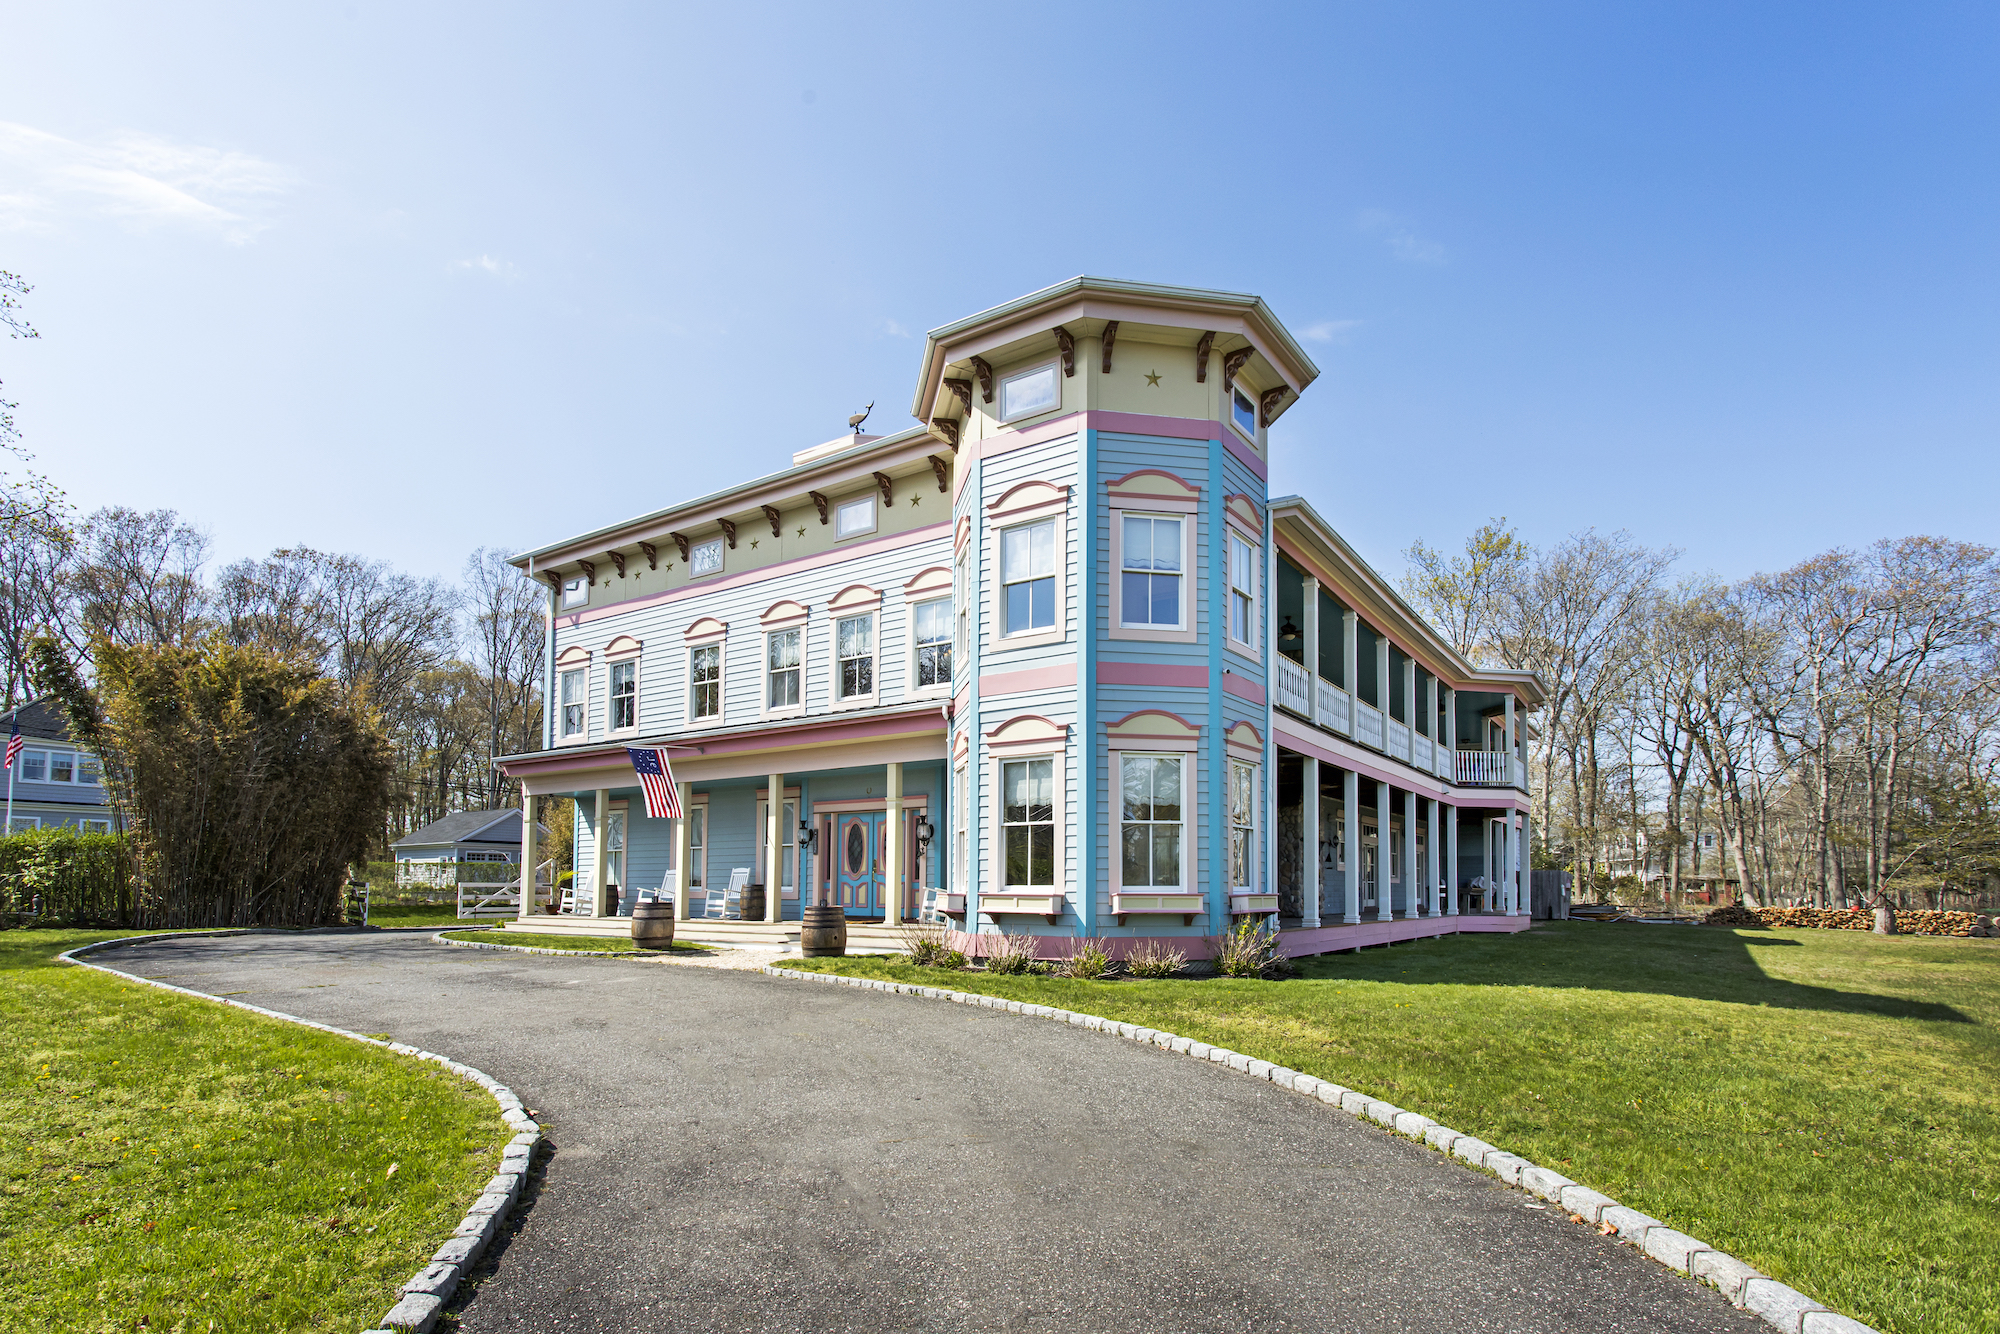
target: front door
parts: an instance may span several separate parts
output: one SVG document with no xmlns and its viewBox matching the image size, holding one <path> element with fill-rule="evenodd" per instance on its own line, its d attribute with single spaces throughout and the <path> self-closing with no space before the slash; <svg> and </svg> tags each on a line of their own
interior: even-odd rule
<svg viewBox="0 0 2000 1334">
<path fill-rule="evenodd" d="M 885 820 L 884 811 L 841 813 L 834 822 L 837 861 L 834 882 L 835 902 L 856 917 L 882 916 L 883 856 L 882 837 Z"/>
</svg>

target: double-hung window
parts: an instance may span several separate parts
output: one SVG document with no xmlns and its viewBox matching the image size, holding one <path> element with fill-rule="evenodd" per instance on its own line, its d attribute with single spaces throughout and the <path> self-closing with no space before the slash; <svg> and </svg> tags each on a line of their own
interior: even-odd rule
<svg viewBox="0 0 2000 1334">
<path fill-rule="evenodd" d="M 722 667 L 720 643 L 694 647 L 690 651 L 690 716 L 694 719 L 718 718 L 722 715 L 721 694 Z"/>
<path fill-rule="evenodd" d="M 578 668 L 562 672 L 560 680 L 561 706 L 561 734 L 564 739 L 583 736 L 586 730 L 587 684 L 587 669 Z"/>
<path fill-rule="evenodd" d="M 1053 792 L 1053 758 L 1010 760 L 1002 763 L 1003 810 L 1002 821 L 1006 888 L 1052 888 L 1055 883 L 1055 838 Z"/>
<path fill-rule="evenodd" d="M 43 750 L 25 750 L 22 756 L 21 778 L 25 781 L 48 781 L 48 752 Z"/>
<path fill-rule="evenodd" d="M 1228 798 L 1230 887 L 1247 891 L 1253 887 L 1256 813 L 1256 768 L 1249 764 L 1231 760 Z"/>
<path fill-rule="evenodd" d="M 70 783 L 74 781 L 75 755 L 70 752 L 55 751 L 50 753 L 49 772 L 49 781 L 56 783 Z"/>
<path fill-rule="evenodd" d="M 1121 886 L 1125 888 L 1178 887 L 1182 884 L 1182 774 L 1183 760 L 1180 756 L 1128 755 L 1121 756 Z"/>
<path fill-rule="evenodd" d="M 916 603 L 912 610 L 915 651 L 916 689 L 949 687 L 952 677 L 952 611 L 950 598 Z"/>
<path fill-rule="evenodd" d="M 803 634 L 801 627 L 771 632 L 767 637 L 767 710 L 796 708 L 801 703 L 801 649 Z"/>
<path fill-rule="evenodd" d="M 874 669 L 874 615 L 870 613 L 841 619 L 836 622 L 836 672 L 839 697 L 844 700 L 869 697 L 875 692 Z"/>
<path fill-rule="evenodd" d="M 1177 629 L 1182 625 L 1181 597 L 1183 573 L 1182 518 L 1128 515 L 1122 517 L 1120 588 L 1121 624 L 1130 627 Z"/>
<path fill-rule="evenodd" d="M 77 761 L 76 780 L 80 784 L 101 785 L 101 763 L 97 756 L 86 754 L 80 754 Z"/>
<path fill-rule="evenodd" d="M 609 664 L 609 726 L 611 730 L 632 729 L 637 725 L 637 660 L 629 659 Z"/>
<path fill-rule="evenodd" d="M 1052 628 L 1055 624 L 1055 520 L 1049 519 L 1003 530 L 1001 536 L 1004 636 Z"/>
<path fill-rule="evenodd" d="M 1255 600 L 1256 578 L 1256 549 L 1233 531 L 1229 536 L 1229 597 L 1228 610 L 1230 639 L 1245 646 L 1254 646 L 1256 629 Z"/>
</svg>

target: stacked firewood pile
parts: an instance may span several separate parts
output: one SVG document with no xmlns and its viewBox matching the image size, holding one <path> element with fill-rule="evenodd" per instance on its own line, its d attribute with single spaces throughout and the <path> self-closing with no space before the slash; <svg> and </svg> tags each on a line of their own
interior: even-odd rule
<svg viewBox="0 0 2000 1334">
<path fill-rule="evenodd" d="M 1750 908 L 1732 906 L 1714 910 L 1704 917 L 1705 924 L 1735 927 L 1775 927 L 1871 931 L 1874 926 L 1874 912 L 1864 908 L 1827 909 L 1810 907 L 1772 908 Z M 1934 910 L 1900 910 L 1895 915 L 1897 933 L 1939 936 L 1986 937 L 1994 933 L 1992 918 L 1970 912 Z"/>
</svg>

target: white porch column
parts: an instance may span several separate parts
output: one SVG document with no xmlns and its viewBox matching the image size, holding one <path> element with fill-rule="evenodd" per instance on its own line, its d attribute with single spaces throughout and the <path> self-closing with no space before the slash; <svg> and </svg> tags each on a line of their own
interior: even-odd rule
<svg viewBox="0 0 2000 1334">
<path fill-rule="evenodd" d="M 1344 906 L 1343 919 L 1346 924 L 1357 924 L 1360 920 L 1360 881 L 1361 851 L 1357 773 L 1350 768 L 1342 770 L 1343 814 L 1343 841 L 1345 852 L 1343 879 Z M 1352 637 L 1348 641 L 1350 653 L 1348 670 L 1352 671 Z M 1348 613 L 1350 624 L 1353 613 Z"/>
<path fill-rule="evenodd" d="M 1302 781 L 1302 926 L 1307 929 L 1318 928 L 1321 918 L 1321 898 L 1319 804 L 1319 762 L 1314 756 L 1304 756 L 1301 763 Z"/>
<path fill-rule="evenodd" d="M 1377 921 L 1393 920 L 1393 884 L 1391 872 L 1393 835 L 1392 822 L 1391 787 L 1388 783 L 1378 780 L 1376 784 L 1376 807 L 1378 836 L 1376 865 Z M 1378 675 L 1378 682 L 1386 680 L 1385 675 Z"/>
<path fill-rule="evenodd" d="M 1447 804 L 1443 808 L 1445 847 L 1445 870 L 1443 884 L 1445 895 L 1445 914 L 1457 915 L 1459 911 L 1457 889 L 1459 857 L 1458 840 L 1458 811 L 1455 805 Z"/>
<path fill-rule="evenodd" d="M 533 915 L 535 900 L 535 872 L 538 850 L 535 813 L 536 803 L 534 797 L 525 792 L 525 782 L 522 803 L 522 829 L 520 855 L 521 894 L 517 917 L 525 922 Z"/>
<path fill-rule="evenodd" d="M 1428 802 L 1426 837 L 1425 874 L 1428 892 L 1427 903 L 1427 913 L 1432 916 L 1442 915 L 1440 864 L 1442 830 L 1440 824 L 1441 803 L 1435 798 L 1430 798 Z"/>
<path fill-rule="evenodd" d="M 1416 747 L 1414 739 L 1418 732 L 1417 722 L 1418 718 L 1416 687 L 1416 664 L 1414 659 L 1406 656 L 1402 686 L 1405 711 L 1405 720 L 1412 733 L 1412 746 L 1413 758 Z"/>
<path fill-rule="evenodd" d="M 885 844 L 884 857 L 885 884 L 884 889 L 884 924 L 890 926 L 899 925 L 902 919 L 901 883 L 902 873 L 902 766 L 899 761 L 886 764 L 886 790 L 884 833 Z"/>
<path fill-rule="evenodd" d="M 1506 916 L 1517 916 L 1519 911 L 1518 896 L 1518 865 L 1515 823 L 1515 813 L 1510 807 L 1505 813 L 1502 821 L 1501 874 L 1506 896 Z"/>
<path fill-rule="evenodd" d="M 1527 811 L 1523 811 L 1521 843 L 1522 881 L 1525 909 L 1531 917 L 1533 909 L 1532 886 L 1533 865 L 1532 856 L 1532 817 Z M 1562 917 L 1560 902 L 1552 906 L 1552 917 Z"/>
<path fill-rule="evenodd" d="M 1343 648 L 1343 675 L 1344 687 L 1354 700 L 1359 701 L 1358 682 L 1358 616 L 1352 609 L 1345 609 L 1342 614 Z M 1349 734 L 1354 730 L 1350 723 Z"/>
<path fill-rule="evenodd" d="M 1516 770 L 1516 728 L 1515 699 L 1510 691 L 1504 697 L 1504 747 L 1508 762 L 1504 772 L 1506 782 L 1510 785 L 1518 784 L 1519 776 Z M 1510 814 L 1509 831 L 1512 827 Z"/>
<path fill-rule="evenodd" d="M 1456 690 L 1446 686 L 1444 690 L 1444 714 L 1442 743 L 1448 751 L 1455 752 L 1457 741 Z M 1447 782 L 1457 782 L 1455 756 L 1449 760 L 1446 772 L 1443 776 Z M 1453 873 L 1455 879 L 1456 873 L 1455 867 Z"/>
<path fill-rule="evenodd" d="M 690 815 L 692 807 L 692 790 L 690 784 L 682 782 L 676 784 L 682 816 L 675 821 L 676 915 L 681 920 L 690 920 L 692 916 L 691 859 L 691 838 Z"/>
<path fill-rule="evenodd" d="M 610 795 L 608 789 L 595 789 L 592 824 L 593 844 L 593 875 L 589 915 L 596 917 L 603 916 L 606 902 L 606 881 L 608 873 L 608 847 L 607 830 L 610 807 Z"/>
<path fill-rule="evenodd" d="M 1422 896 L 1419 889 L 1425 884 L 1417 852 L 1417 794 L 1412 790 L 1406 789 L 1403 794 L 1404 827 L 1403 831 L 1404 853 L 1403 859 L 1407 907 L 1407 916 L 1413 919 L 1421 915 Z"/>
<path fill-rule="evenodd" d="M 1303 579 L 1302 640 L 1301 658 L 1307 672 L 1308 714 L 1316 724 L 1321 721 L 1317 683 L 1319 678 L 1318 597 L 1319 584 L 1315 578 L 1308 576 Z"/>
<path fill-rule="evenodd" d="M 1483 912 L 1489 914 L 1497 911 L 1498 891 L 1498 875 L 1494 852 L 1494 822 L 1491 817 L 1481 817 L 1481 878 L 1486 887 L 1483 896 Z"/>
<path fill-rule="evenodd" d="M 765 922 L 774 923 L 781 921 L 784 782 L 783 774 L 775 773 L 768 776 L 766 847 L 766 889 Z"/>
<path fill-rule="evenodd" d="M 1377 685 L 1375 705 L 1383 714 L 1385 731 L 1380 740 L 1386 748 L 1386 728 L 1391 709 L 1391 698 L 1395 687 L 1390 680 L 1390 645 L 1387 635 L 1378 631 L 1375 636 L 1376 652 L 1376 679 Z"/>
</svg>

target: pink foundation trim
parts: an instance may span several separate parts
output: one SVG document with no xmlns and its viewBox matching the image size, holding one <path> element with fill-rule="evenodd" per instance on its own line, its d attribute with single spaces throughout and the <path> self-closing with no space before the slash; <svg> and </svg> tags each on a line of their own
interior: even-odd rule
<svg viewBox="0 0 2000 1334">
<path fill-rule="evenodd" d="M 605 606 L 556 616 L 557 629 L 565 629 L 609 616 L 699 596 L 718 590 L 735 588 L 763 580 L 841 564 L 858 557 L 920 544 L 950 534 L 951 524 L 947 521 L 838 550 L 778 563 L 740 574 L 702 582 L 674 590 L 625 600 Z"/>
<path fill-rule="evenodd" d="M 982 697 L 1070 687 L 1076 684 L 1076 667 L 1073 662 L 1054 666 L 1005 672 L 981 674 L 977 683 Z"/>
<path fill-rule="evenodd" d="M 1260 706 L 1266 702 L 1266 695 L 1263 687 L 1248 678 L 1227 670 L 1222 675 L 1222 688 L 1224 692 Z"/>
<path fill-rule="evenodd" d="M 1095 676 L 1100 683 L 1116 685 L 1180 687 L 1206 689 L 1209 684 L 1209 673 L 1205 666 L 1185 666 L 1166 664 L 1100 660 Z"/>
</svg>

